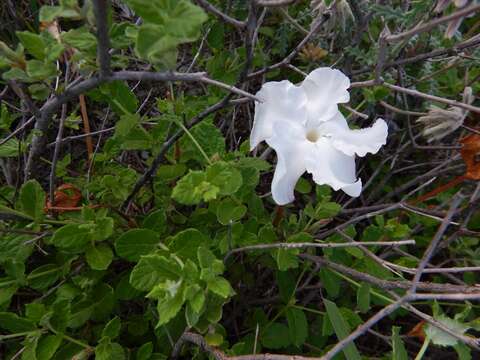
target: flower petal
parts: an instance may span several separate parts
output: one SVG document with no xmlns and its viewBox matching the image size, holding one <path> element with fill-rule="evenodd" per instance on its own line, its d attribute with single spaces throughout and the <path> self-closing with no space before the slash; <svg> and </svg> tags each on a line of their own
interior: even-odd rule
<svg viewBox="0 0 480 360">
<path fill-rule="evenodd" d="M 351 130 L 342 114 L 339 111 L 333 119 L 324 123 L 318 128 L 322 135 L 330 137 L 334 147 L 347 155 L 353 155 L 364 156 L 368 153 L 377 153 L 381 147 L 386 141 L 388 133 L 388 127 L 386 123 L 383 119 L 378 119 L 371 127 L 355 130 Z"/>
<path fill-rule="evenodd" d="M 308 172 L 312 174 L 315 182 L 320 185 L 326 184 L 330 186 L 335 190 L 341 189 L 350 196 L 355 197 L 360 195 L 362 187 L 361 179 L 357 179 L 355 172 L 355 157 L 347 155 L 333 147 L 330 140 L 326 138 L 323 138 L 318 140 L 306 158 L 305 163 Z"/>
<path fill-rule="evenodd" d="M 255 114 L 253 127 L 250 138 L 251 149 L 255 148 L 260 142 L 272 136 L 274 124 L 280 121 L 289 122 L 296 122 L 304 125 L 306 121 L 306 107 L 307 99 L 304 90 L 285 80 L 280 82 L 268 82 L 263 85 L 261 90 L 255 95 L 264 102 L 257 102 L 255 106 Z"/>
<path fill-rule="evenodd" d="M 301 86 L 304 90 L 308 99 L 307 107 L 308 111 L 308 119 L 309 127 L 313 127 L 318 126 L 320 122 L 329 120 L 338 110 L 337 104 L 349 102 L 350 96 L 347 90 L 350 86 L 350 79 L 338 70 L 325 67 L 314 70 L 306 77 Z"/>
<path fill-rule="evenodd" d="M 306 169 L 305 164 L 305 155 L 313 145 L 306 140 L 304 130 L 300 125 L 290 122 L 279 122 L 275 124 L 272 136 L 267 139 L 267 143 L 276 151 L 277 157 L 277 162 L 272 183 L 272 196 L 275 202 L 279 205 L 284 205 L 294 200 L 294 189 L 297 182 Z"/>
</svg>

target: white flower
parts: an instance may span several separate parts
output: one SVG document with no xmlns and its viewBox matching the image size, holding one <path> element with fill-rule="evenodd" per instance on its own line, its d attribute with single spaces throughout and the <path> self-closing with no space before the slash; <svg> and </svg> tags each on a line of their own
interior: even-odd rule
<svg viewBox="0 0 480 360">
<path fill-rule="evenodd" d="M 272 197 L 277 204 L 283 205 L 293 201 L 295 184 L 305 171 L 311 173 L 315 182 L 320 185 L 327 184 L 335 190 L 341 189 L 350 196 L 355 197 L 361 193 L 362 183 L 355 175 L 355 155 L 364 156 L 368 153 L 375 153 L 385 144 L 388 131 L 386 122 L 379 118 L 372 127 L 359 130 L 351 130 L 343 116 L 338 109 L 338 103 L 345 103 L 349 101 L 348 89 L 350 85 L 349 79 L 340 71 L 328 68 L 319 68 L 310 73 L 299 87 L 288 81 L 266 82 L 256 96 L 263 102 L 256 102 L 254 123 L 250 138 L 251 149 L 255 148 L 264 139 L 277 153 L 277 164 L 272 183 Z"/>
</svg>

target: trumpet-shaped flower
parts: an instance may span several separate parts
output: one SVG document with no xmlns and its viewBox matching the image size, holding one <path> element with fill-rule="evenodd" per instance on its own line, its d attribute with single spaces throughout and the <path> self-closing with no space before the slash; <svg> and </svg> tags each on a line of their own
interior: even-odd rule
<svg viewBox="0 0 480 360">
<path fill-rule="evenodd" d="M 362 181 L 356 177 L 355 166 L 355 155 L 364 156 L 368 153 L 376 153 L 386 142 L 388 128 L 384 120 L 378 119 L 371 128 L 351 130 L 343 116 L 338 109 L 338 104 L 348 102 L 350 81 L 341 71 L 329 68 L 319 68 L 310 73 L 299 87 L 288 81 L 266 82 L 256 96 L 263 102 L 256 102 L 254 123 L 250 138 L 251 149 L 255 148 L 261 141 L 265 141 L 277 153 L 277 164 L 272 183 L 272 195 L 275 202 L 281 206 L 294 200 L 294 189 L 298 180 L 305 171 L 312 174 L 314 180 L 318 185 L 327 184 L 335 190 L 340 189 L 354 198 L 361 193 Z"/>
</svg>

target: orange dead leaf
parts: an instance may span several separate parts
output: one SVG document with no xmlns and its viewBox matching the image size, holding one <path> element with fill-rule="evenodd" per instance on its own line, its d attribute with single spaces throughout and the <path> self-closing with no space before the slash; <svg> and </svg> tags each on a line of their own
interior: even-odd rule
<svg viewBox="0 0 480 360">
<path fill-rule="evenodd" d="M 480 135 L 476 134 L 472 134 L 461 139 L 462 148 L 460 151 L 461 156 L 465 163 L 466 167 L 465 174 L 459 176 L 447 183 L 438 187 L 431 191 L 417 198 L 409 203 L 413 204 L 427 200 L 461 183 L 466 180 L 480 180 Z"/>
<path fill-rule="evenodd" d="M 463 146 L 460 152 L 463 159 L 466 165 L 467 169 L 464 176 L 468 179 L 473 180 L 480 180 L 480 135 L 476 134 L 472 134 L 460 140 L 460 142 Z"/>
<path fill-rule="evenodd" d="M 59 212 L 80 210 L 81 208 L 77 207 L 82 197 L 81 192 L 78 188 L 71 184 L 66 183 L 59 186 L 54 193 L 54 199 L 53 204 L 49 201 L 47 201 L 45 211 L 53 210 Z"/>
<path fill-rule="evenodd" d="M 426 336 L 423 328 L 426 321 L 422 320 L 411 330 L 409 331 L 407 335 L 411 337 L 416 337 L 422 340 L 422 341 L 425 340 L 425 336 Z"/>
</svg>

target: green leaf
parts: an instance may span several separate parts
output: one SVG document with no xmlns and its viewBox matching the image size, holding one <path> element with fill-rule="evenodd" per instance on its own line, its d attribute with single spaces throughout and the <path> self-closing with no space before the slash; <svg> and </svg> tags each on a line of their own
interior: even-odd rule
<svg viewBox="0 0 480 360">
<path fill-rule="evenodd" d="M 12 298 L 15 294 L 18 289 L 17 285 L 11 285 L 13 286 L 5 287 L 1 287 L 0 290 L 0 310 L 5 310 L 10 304 Z"/>
<path fill-rule="evenodd" d="M 457 352 L 458 358 L 460 360 L 472 360 L 471 350 L 469 346 L 463 343 L 458 342 L 454 347 L 455 351 Z"/>
<path fill-rule="evenodd" d="M 304 343 L 308 336 L 308 323 L 305 314 L 302 310 L 289 307 L 286 313 L 291 343 L 298 347 L 300 347 Z"/>
<path fill-rule="evenodd" d="M 223 273 L 224 269 L 224 265 L 222 261 L 218 260 L 215 256 L 211 251 L 204 247 L 199 247 L 197 250 L 197 258 L 202 269 L 207 269 L 211 271 L 214 275 L 218 275 Z"/>
<path fill-rule="evenodd" d="M 194 171 L 190 170 L 188 174 L 183 177 L 177 184 L 173 190 L 171 197 L 181 204 L 190 205 L 194 205 L 199 204 L 202 200 L 207 201 L 215 199 L 220 191 L 220 188 L 206 181 L 206 176 L 204 172 L 200 171 Z"/>
<path fill-rule="evenodd" d="M 189 304 L 191 305 L 191 309 L 196 313 L 200 313 L 205 303 L 206 298 L 203 289 L 199 289 L 190 299 L 189 297 Z"/>
<path fill-rule="evenodd" d="M 113 360 L 111 359 L 120 360 L 125 360 L 125 353 L 121 345 L 117 343 L 111 343 L 109 338 L 103 338 L 100 343 L 95 349 L 95 360 Z"/>
<path fill-rule="evenodd" d="M 19 151 L 23 150 L 19 147 L 19 143 L 18 140 L 12 138 L 5 143 L 1 145 L 0 146 L 0 157 L 15 157 L 19 155 Z"/>
<path fill-rule="evenodd" d="M 37 222 L 41 221 L 44 215 L 45 197 L 45 193 L 42 188 L 40 184 L 35 180 L 30 180 L 24 184 L 21 189 L 19 199 L 21 208 L 25 214 L 31 217 Z"/>
<path fill-rule="evenodd" d="M 296 185 L 295 186 L 295 191 L 299 192 L 303 194 L 307 194 L 311 192 L 311 185 L 307 180 L 302 177 L 300 177 Z"/>
<path fill-rule="evenodd" d="M 38 34 L 33 33 L 28 31 L 17 31 L 16 34 L 18 38 L 26 50 L 38 60 L 44 60 L 45 54 L 46 45 L 43 37 Z"/>
<path fill-rule="evenodd" d="M 26 336 L 26 337 L 22 343 L 24 347 L 24 351 L 22 353 L 22 360 L 37 360 L 36 353 L 39 337 L 40 339 L 40 332 L 35 332 Z"/>
<path fill-rule="evenodd" d="M 61 274 L 59 267 L 55 264 L 46 264 L 37 267 L 28 275 L 29 281 L 29 286 L 36 290 L 44 290 L 53 284 L 57 281 Z"/>
<path fill-rule="evenodd" d="M 270 349 L 278 349 L 287 347 L 291 344 L 289 328 L 285 325 L 280 323 L 274 323 L 265 330 L 260 338 L 262 345 Z"/>
<path fill-rule="evenodd" d="M 152 354 L 153 350 L 153 346 L 152 342 L 148 342 L 139 347 L 139 349 L 137 350 L 135 359 L 138 360 L 149 360 Z"/>
<path fill-rule="evenodd" d="M 102 337 L 109 337 L 110 339 L 114 339 L 118 337 L 120 334 L 121 326 L 121 322 L 120 317 L 116 316 L 106 324 L 102 332 Z"/>
<path fill-rule="evenodd" d="M 222 334 L 216 333 L 209 333 L 205 335 L 205 339 L 208 345 L 213 346 L 219 346 L 224 342 L 224 338 Z"/>
<path fill-rule="evenodd" d="M 60 335 L 48 335 L 42 337 L 37 344 L 36 353 L 37 360 L 50 360 L 58 349 L 63 341 L 63 337 Z"/>
<path fill-rule="evenodd" d="M 28 319 L 33 321 L 36 322 L 40 321 L 47 311 L 45 305 L 41 303 L 33 302 L 35 303 L 26 304 L 25 307 L 25 314 Z"/>
<path fill-rule="evenodd" d="M 101 217 L 95 219 L 95 226 L 96 224 L 95 230 L 93 234 L 93 239 L 96 241 L 102 241 L 108 238 L 113 234 L 114 226 L 114 222 L 113 218 L 109 217 Z"/>
<path fill-rule="evenodd" d="M 87 262 L 93 270 L 106 270 L 109 266 L 113 259 L 113 253 L 109 245 L 101 243 L 102 244 L 92 245 L 88 247 L 85 254 Z"/>
<path fill-rule="evenodd" d="M 67 44 L 79 50 L 84 51 L 91 54 L 95 54 L 96 50 L 97 42 L 95 35 L 91 33 L 86 27 L 80 27 L 82 28 L 77 28 L 70 30 L 67 32 L 62 33 L 62 41 Z"/>
<path fill-rule="evenodd" d="M 297 268 L 299 263 L 298 258 L 299 249 L 287 249 L 282 248 L 274 250 L 273 254 L 278 267 L 278 270 L 283 271 L 294 268 Z"/>
<path fill-rule="evenodd" d="M 327 292 L 330 297 L 335 298 L 339 295 L 341 282 L 340 283 L 340 278 L 334 273 L 328 269 L 324 268 L 322 268 L 319 273 L 319 276 L 323 285 L 324 285 Z"/>
<path fill-rule="evenodd" d="M 138 261 L 142 255 L 145 255 L 153 252 L 157 247 L 159 243 L 159 237 L 157 232 L 147 229 L 132 229 L 122 234 L 115 243 L 115 249 L 118 255 L 130 261 Z"/>
<path fill-rule="evenodd" d="M 86 246 L 89 242 L 91 237 L 90 229 L 86 227 L 83 227 L 79 224 L 68 224 L 58 229 L 54 234 L 51 241 L 56 246 L 67 251 L 75 253 L 81 252 L 85 250 Z"/>
<path fill-rule="evenodd" d="M 335 216 L 339 213 L 341 209 L 341 205 L 334 202 L 323 202 L 318 204 L 315 210 L 315 218 L 318 219 L 322 219 L 331 218 Z"/>
<path fill-rule="evenodd" d="M 370 291 L 371 289 L 370 284 L 366 283 L 362 283 L 360 287 L 358 288 L 357 293 L 357 308 L 358 308 L 360 312 L 365 313 L 370 309 Z"/>
<path fill-rule="evenodd" d="M 26 65 L 26 73 L 30 79 L 36 81 L 40 81 L 47 80 L 56 76 L 57 70 L 55 64 L 41 61 L 33 59 L 28 61 Z"/>
<path fill-rule="evenodd" d="M 347 322 L 345 321 L 336 304 L 326 299 L 323 300 L 325 306 L 328 317 L 334 329 L 337 336 L 338 340 L 342 340 L 348 336 L 351 330 L 350 329 Z M 347 360 L 361 360 L 361 357 L 354 343 L 350 343 L 344 348 L 343 352 Z"/>
<path fill-rule="evenodd" d="M 142 257 L 133 270 L 130 277 L 130 282 L 132 286 L 140 290 L 150 290 L 158 283 L 162 281 L 169 280 L 177 281 L 183 274 L 181 267 L 175 260 L 166 258 L 158 255 L 148 255 Z"/>
<path fill-rule="evenodd" d="M 216 163 L 208 167 L 206 171 L 206 180 L 210 183 L 218 187 L 221 195 L 231 195 L 235 193 L 242 185 L 243 181 L 241 172 L 233 167 L 233 166 L 225 162 L 216 162 Z"/>
<path fill-rule="evenodd" d="M 436 345 L 443 346 L 456 346 L 459 340 L 446 332 L 430 324 L 425 324 L 425 333 L 428 338 Z M 464 334 L 470 327 L 470 326 L 457 320 L 448 317 L 444 315 L 433 316 L 436 320 L 454 332 L 458 334 Z"/>
<path fill-rule="evenodd" d="M 9 70 L 3 73 L 2 78 L 5 80 L 16 80 L 28 83 L 28 82 L 32 82 L 32 80 L 26 73 L 26 72 L 18 68 L 14 67 Z"/>
<path fill-rule="evenodd" d="M 168 165 L 164 165 L 160 166 L 157 172 L 157 178 L 161 179 L 163 181 L 169 181 L 174 180 L 185 174 L 187 168 L 185 164 L 180 163 L 178 164 Z"/>
<path fill-rule="evenodd" d="M 122 114 L 119 121 L 116 123 L 115 130 L 115 137 L 121 138 L 122 140 L 127 136 L 128 136 L 133 129 L 139 124 L 140 118 L 138 114 Z"/>
<path fill-rule="evenodd" d="M 295 294 L 296 286 L 296 281 L 292 273 L 287 271 L 277 271 L 277 276 L 276 276 L 279 289 L 280 297 L 284 303 L 289 303 L 291 298 Z"/>
<path fill-rule="evenodd" d="M 167 227 L 167 220 L 166 216 L 165 211 L 164 209 L 160 209 L 150 213 L 144 220 L 142 226 L 143 224 L 143 227 L 154 231 L 158 233 L 159 234 L 161 234 L 166 231 Z"/>
<path fill-rule="evenodd" d="M 135 49 L 139 56 L 155 65 L 170 68 L 174 67 L 176 60 L 176 49 L 178 45 L 196 40 L 200 34 L 201 25 L 208 19 L 202 9 L 194 5 L 190 1 L 184 0 L 126 0 L 126 3 L 134 10 L 137 15 L 141 16 L 144 22 L 138 31 Z"/>
<path fill-rule="evenodd" d="M 33 84 L 28 87 L 28 92 L 29 92 L 33 99 L 40 100 L 46 100 L 48 96 L 50 93 L 50 88 L 47 86 L 43 84 Z"/>
<path fill-rule="evenodd" d="M 117 80 L 101 85 L 99 89 L 90 92 L 89 96 L 98 101 L 104 101 L 108 103 L 116 113 L 122 116 L 125 115 L 133 115 L 137 111 L 138 105 L 138 100 L 136 96 L 125 82 Z M 139 123 L 135 120 L 135 124 Z M 118 122 L 117 124 L 117 131 L 118 129 Z M 127 135 L 125 132 L 123 135 Z"/>
<path fill-rule="evenodd" d="M 159 300 L 157 307 L 158 314 L 159 318 L 157 325 L 157 327 L 167 323 L 176 316 L 182 307 L 185 301 L 185 290 L 183 286 L 179 289 L 178 289 L 174 296 L 168 299 L 163 301 Z"/>
<path fill-rule="evenodd" d="M 229 282 L 224 278 L 222 277 L 216 277 L 207 283 L 208 287 L 208 291 L 209 290 L 216 294 L 225 299 L 231 296 L 235 293 Z"/>
<path fill-rule="evenodd" d="M 74 7 L 70 6 L 65 6 L 42 6 L 39 13 L 39 21 L 48 23 L 54 21 L 56 18 L 63 17 L 61 18 L 79 19 L 81 18 L 80 14 Z"/>
<path fill-rule="evenodd" d="M 400 327 L 394 327 L 396 326 L 392 327 L 392 360 L 408 360 L 409 358 L 403 342 L 400 336 Z"/>
<path fill-rule="evenodd" d="M 210 239 L 202 233 L 196 229 L 187 229 L 176 234 L 168 245 L 170 250 L 178 256 L 183 259 L 187 259 L 195 260 L 197 256 L 197 249 L 208 244 Z"/>
<path fill-rule="evenodd" d="M 12 333 L 18 333 L 23 332 L 32 331 L 36 329 L 35 323 L 25 318 L 20 317 L 14 313 L 6 312 L 0 312 L 0 328 L 8 331 Z"/>
<path fill-rule="evenodd" d="M 243 205 L 238 203 L 231 199 L 227 198 L 220 202 L 217 208 L 217 218 L 220 223 L 224 225 L 228 225 L 232 222 L 235 222 L 239 220 L 246 214 L 247 208 Z"/>
</svg>

